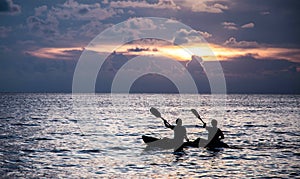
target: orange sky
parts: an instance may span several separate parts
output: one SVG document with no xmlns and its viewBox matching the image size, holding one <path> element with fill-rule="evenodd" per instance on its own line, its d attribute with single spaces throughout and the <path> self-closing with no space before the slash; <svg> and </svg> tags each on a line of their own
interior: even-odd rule
<svg viewBox="0 0 300 179">
<path fill-rule="evenodd" d="M 243 56 L 251 55 L 258 59 L 283 59 L 295 62 L 300 62 L 300 49 L 283 48 L 273 47 L 264 47 L 242 48 L 233 48 L 216 44 L 210 43 L 209 47 L 217 58 L 219 60 L 227 60 Z M 128 44 L 116 49 L 116 52 L 122 53 L 126 55 L 153 55 L 164 56 L 181 61 L 187 60 L 191 60 L 191 54 L 181 47 L 180 46 L 162 45 L 157 46 L 153 45 L 142 45 Z M 32 51 L 27 51 L 28 54 L 41 58 L 56 59 L 67 60 L 71 60 L 75 57 L 68 52 L 75 50 L 82 51 L 83 47 L 70 47 L 66 48 L 42 48 Z M 186 45 L 187 49 L 193 51 L 199 51 L 203 60 L 210 60 L 216 58 L 211 56 L 210 50 L 206 51 L 208 47 L 200 44 L 194 44 L 192 45 Z M 109 46 L 103 47 L 94 47 L 89 49 L 99 52 L 106 52 L 111 53 L 108 51 L 114 47 L 107 45 Z M 143 49 L 147 49 L 149 50 L 134 51 L 135 48 Z M 132 51 L 128 51 L 128 49 L 133 49 Z M 295 54 L 293 55 L 287 55 L 289 54 Z"/>
</svg>

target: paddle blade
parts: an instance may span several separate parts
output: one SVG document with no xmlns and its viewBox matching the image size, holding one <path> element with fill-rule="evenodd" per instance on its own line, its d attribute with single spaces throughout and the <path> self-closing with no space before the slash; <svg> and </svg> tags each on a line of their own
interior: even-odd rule
<svg viewBox="0 0 300 179">
<path fill-rule="evenodd" d="M 198 118 L 200 118 L 200 116 L 196 110 L 195 109 L 191 109 L 191 112 Z"/>
<path fill-rule="evenodd" d="M 152 107 L 151 106 L 150 111 L 154 116 L 155 116 L 159 118 L 161 118 L 161 114 L 160 113 L 156 108 Z"/>
</svg>

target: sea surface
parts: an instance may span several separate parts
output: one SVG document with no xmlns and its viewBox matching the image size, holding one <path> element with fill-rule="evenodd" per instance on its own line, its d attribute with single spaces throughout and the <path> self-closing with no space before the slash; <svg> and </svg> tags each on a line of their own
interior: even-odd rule
<svg viewBox="0 0 300 179">
<path fill-rule="evenodd" d="M 226 95 L 225 102 L 219 95 L 165 94 L 118 94 L 114 95 L 108 94 L 15 94 L 1 93 L 0 99 L 0 178 L 145 178 L 195 178 L 199 177 L 216 178 L 222 177 L 237 178 L 295 178 L 300 176 L 300 95 Z M 180 117 L 187 129 L 188 137 L 192 140 L 198 137 L 207 138 L 207 133 L 204 128 L 196 127 L 203 125 L 189 110 L 193 108 L 197 109 L 203 120 L 210 126 L 211 119 L 217 119 L 225 137 L 224 142 L 233 147 L 214 151 L 203 148 L 186 148 L 182 154 L 173 153 L 173 150 L 146 150 L 146 146 L 143 142 L 141 136 L 146 135 L 163 138 L 173 136 L 173 131 L 164 127 L 162 120 L 152 115 L 149 111 L 150 107 L 156 107 L 169 122 L 174 124 L 176 118 Z"/>
</svg>

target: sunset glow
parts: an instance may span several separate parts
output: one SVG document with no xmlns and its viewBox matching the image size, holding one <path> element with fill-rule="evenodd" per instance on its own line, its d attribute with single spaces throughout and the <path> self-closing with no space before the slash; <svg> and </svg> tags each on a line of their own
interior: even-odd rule
<svg viewBox="0 0 300 179">
<path fill-rule="evenodd" d="M 27 51 L 25 53 L 29 54 L 29 55 L 41 58 L 53 59 L 62 60 L 71 60 L 73 56 L 68 52 L 75 51 L 81 51 L 84 49 L 81 47 L 69 47 L 67 48 L 41 48 L 37 50 Z"/>
<path fill-rule="evenodd" d="M 211 47 L 218 60 L 226 60 L 239 57 L 251 55 L 258 59 L 262 59 L 273 58 L 282 59 L 294 62 L 300 62 L 300 49 L 281 48 L 271 47 L 267 47 L 247 48 L 235 48 L 225 47 L 218 45 L 214 44 L 210 44 Z M 292 56 L 287 54 L 295 54 Z"/>
<path fill-rule="evenodd" d="M 132 44 L 128 45 L 125 45 L 114 50 L 118 53 L 121 53 L 125 55 L 148 55 L 163 56 L 180 61 L 184 61 L 191 60 L 191 52 L 197 52 L 197 55 L 202 57 L 204 61 L 216 60 L 229 60 L 231 59 L 250 55 L 258 59 L 275 58 L 282 59 L 294 62 L 299 62 L 300 56 L 300 49 L 281 48 L 271 47 L 242 48 L 233 48 L 219 45 L 215 44 L 211 44 L 204 46 L 200 44 L 186 45 L 186 49 L 182 48 L 184 47 L 167 45 L 161 46 L 149 45 L 139 46 Z M 36 57 L 52 59 L 63 60 L 72 60 L 72 55 L 69 53 L 72 51 L 81 51 L 84 49 L 81 47 L 70 47 L 68 48 L 43 48 L 33 51 L 26 51 L 26 53 Z M 101 53 L 111 53 L 111 48 L 112 50 L 114 46 L 108 45 L 104 47 L 100 46 L 86 49 L 91 50 Z M 286 54 L 294 54 L 293 56 Z M 134 49 L 131 51 L 128 49 Z M 212 55 L 212 51 L 213 53 L 215 56 Z"/>
</svg>

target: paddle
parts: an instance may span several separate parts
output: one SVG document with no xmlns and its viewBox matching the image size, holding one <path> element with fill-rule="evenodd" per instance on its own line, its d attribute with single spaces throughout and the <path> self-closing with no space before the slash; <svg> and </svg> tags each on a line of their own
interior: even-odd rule
<svg viewBox="0 0 300 179">
<path fill-rule="evenodd" d="M 199 119 L 200 119 L 203 124 L 203 128 L 205 128 L 206 127 L 206 123 L 203 121 L 199 114 L 195 109 L 191 109 L 191 112 Z"/>
<path fill-rule="evenodd" d="M 163 121 L 169 124 L 167 121 L 167 120 L 164 119 L 161 115 L 161 114 L 156 108 L 152 107 L 151 106 L 150 111 L 154 116 L 155 116 L 162 119 Z"/>
</svg>

